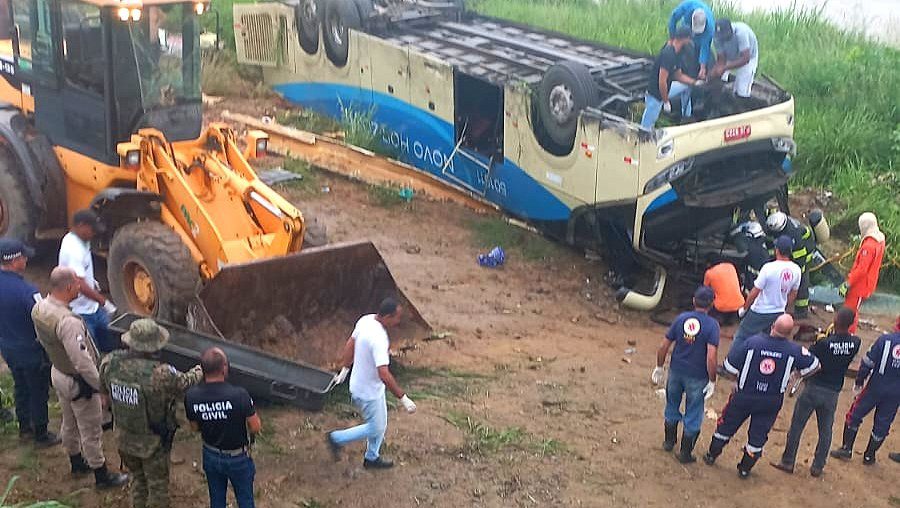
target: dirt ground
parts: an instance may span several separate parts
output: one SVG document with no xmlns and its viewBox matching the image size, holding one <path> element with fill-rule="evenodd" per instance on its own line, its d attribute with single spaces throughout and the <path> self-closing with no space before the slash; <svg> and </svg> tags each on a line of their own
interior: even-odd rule
<svg viewBox="0 0 900 508">
<path fill-rule="evenodd" d="M 615 309 L 611 293 L 599 281 L 604 267 L 566 249 L 553 249 L 549 261 L 525 261 L 516 249 L 508 249 L 508 263 L 498 270 L 479 268 L 472 224 L 482 219 L 459 207 L 415 198 L 410 205 L 381 206 L 364 186 L 322 175 L 314 192 L 287 189 L 285 195 L 326 221 L 332 241 L 370 238 L 383 254 L 400 286 L 436 330 L 450 333 L 444 339 L 425 342 L 399 360 L 404 366 L 400 376 L 420 408 L 415 416 L 391 410 L 385 453 L 397 460 L 399 467 L 379 473 L 361 469 L 362 445 L 350 446 L 342 463 L 332 462 L 323 442 L 323 431 L 356 423 L 345 394 L 334 396 L 324 412 L 310 413 L 283 407 L 260 407 L 265 432 L 255 447 L 257 500 L 260 507 L 385 506 L 478 506 L 753 507 L 822 506 L 877 507 L 900 506 L 900 465 L 887 460 L 887 451 L 900 451 L 900 438 L 890 435 L 876 466 L 864 467 L 858 452 L 851 463 L 829 462 L 824 478 L 812 479 L 807 472 L 816 434 L 814 422 L 809 424 L 798 458 L 798 471 L 792 478 L 768 466 L 783 448 L 793 404 L 788 400 L 773 431 L 764 457 L 748 481 L 739 480 L 734 469 L 746 436 L 743 429 L 713 468 L 700 463 L 683 466 L 661 449 L 663 400 L 648 380 L 664 329 L 646 315 Z M 68 463 L 61 448 L 37 451 L 18 443 L 14 429 L 7 426 L 0 439 L 0 477 L 20 476 L 9 502 L 54 498 L 82 507 L 129 507 L 126 490 L 97 494 L 88 479 L 74 480 L 68 476 Z M 176 438 L 171 484 L 174 507 L 202 506 L 207 502 L 198 438 L 183 429 Z M 720 379 L 709 416 L 723 407 L 731 384 Z M 714 428 L 714 419 L 707 417 L 697 451 L 704 452 Z M 110 465 L 119 466 L 113 436 L 107 433 L 105 443 Z M 843 415 L 850 403 L 849 387 L 840 398 L 839 412 Z M 871 419 L 863 425 L 857 449 L 864 447 Z M 835 425 L 835 437 L 840 436 L 840 417 Z M 868 341 L 878 332 L 865 330 Z"/>
</svg>

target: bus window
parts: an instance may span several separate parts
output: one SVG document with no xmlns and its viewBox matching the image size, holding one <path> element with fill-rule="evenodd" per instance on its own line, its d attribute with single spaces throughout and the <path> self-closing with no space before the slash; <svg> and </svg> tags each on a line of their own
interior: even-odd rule
<svg viewBox="0 0 900 508">
<path fill-rule="evenodd" d="M 13 46 L 12 42 L 13 28 L 11 16 L 10 0 L 0 0 L 0 56 L 8 57 L 11 59 L 13 55 Z"/>
<path fill-rule="evenodd" d="M 455 80 L 456 140 L 461 142 L 461 146 L 499 162 L 503 162 L 503 123 L 504 117 L 503 90 L 500 86 L 457 72 L 454 76 Z"/>
</svg>

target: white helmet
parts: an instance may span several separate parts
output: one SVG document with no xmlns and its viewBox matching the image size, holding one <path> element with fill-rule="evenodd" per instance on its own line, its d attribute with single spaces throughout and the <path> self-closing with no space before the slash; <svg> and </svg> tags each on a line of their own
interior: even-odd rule
<svg viewBox="0 0 900 508">
<path fill-rule="evenodd" d="M 756 221 L 748 221 L 745 226 L 745 231 L 747 235 L 753 238 L 759 238 L 765 235 L 762 226 Z"/>
<path fill-rule="evenodd" d="M 779 233 L 783 231 L 787 223 L 788 218 L 786 214 L 779 211 L 775 212 L 768 216 L 766 223 L 767 229 L 772 232 Z"/>
</svg>

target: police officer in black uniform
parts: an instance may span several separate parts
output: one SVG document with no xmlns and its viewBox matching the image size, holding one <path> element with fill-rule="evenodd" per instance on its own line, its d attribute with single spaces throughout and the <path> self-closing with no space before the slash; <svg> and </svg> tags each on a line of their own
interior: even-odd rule
<svg viewBox="0 0 900 508">
<path fill-rule="evenodd" d="M 784 313 L 773 324 L 770 334 L 758 334 L 747 339 L 741 344 L 731 350 L 724 364 L 726 374 L 736 378 L 737 385 L 719 418 L 716 430 L 704 459 L 708 465 L 712 465 L 742 424 L 749 418 L 748 443 L 744 449 L 742 459 L 737 467 L 740 478 L 747 478 L 761 455 L 769 433 L 783 404 L 783 396 L 793 371 L 797 370 L 803 378 L 815 373 L 819 367 L 819 361 L 804 348 L 788 340 L 793 328 L 793 317 Z"/>
<path fill-rule="evenodd" d="M 48 431 L 48 406 L 51 364 L 42 346 L 37 342 L 35 330 L 31 315 L 32 308 L 41 297 L 38 289 L 23 278 L 29 257 L 34 257 L 35 251 L 18 240 L 10 238 L 0 238 L 0 352 L 11 371 L 14 382 L 14 394 L 20 437 L 24 439 L 32 438 L 38 447 L 52 446 L 62 442 L 54 433 Z"/>
<path fill-rule="evenodd" d="M 211 508 L 226 508 L 226 498 L 228 483 L 232 484 L 239 508 L 254 508 L 253 485 L 255 474 L 255 466 L 250 454 L 250 436 L 260 433 L 261 422 L 248 392 L 243 388 L 232 385 L 226 381 L 229 367 L 225 353 L 220 348 L 210 348 L 201 355 L 201 366 L 204 376 L 203 382 L 190 388 L 185 395 L 186 415 L 193 429 L 201 432 L 203 443 L 203 466 L 208 484 Z"/>
</svg>

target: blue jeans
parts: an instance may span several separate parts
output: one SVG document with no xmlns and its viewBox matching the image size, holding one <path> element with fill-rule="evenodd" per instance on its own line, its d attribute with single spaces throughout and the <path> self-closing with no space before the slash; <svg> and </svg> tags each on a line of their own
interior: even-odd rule
<svg viewBox="0 0 900 508">
<path fill-rule="evenodd" d="M 83 314 L 81 315 L 97 349 L 102 353 L 107 353 L 115 349 L 114 345 L 110 342 L 108 333 L 109 317 L 105 310 L 101 307 L 94 314 Z"/>
<path fill-rule="evenodd" d="M 253 486 L 256 471 L 254 462 L 249 455 L 231 456 L 215 452 L 203 446 L 203 468 L 207 479 L 211 508 L 226 508 L 226 497 L 229 480 L 234 490 L 236 500 L 239 508 L 255 508 Z"/>
<path fill-rule="evenodd" d="M 670 86 L 669 95 L 670 101 L 675 98 L 681 96 L 682 112 L 682 118 L 688 118 L 692 116 L 691 87 L 680 82 L 672 82 Z M 663 102 L 649 94 L 645 94 L 645 110 L 642 117 L 641 126 L 645 129 L 652 129 L 654 126 L 661 112 L 663 106 Z"/>
<path fill-rule="evenodd" d="M 769 331 L 774 323 L 783 313 L 760 314 L 749 309 L 740 323 L 738 328 L 735 332 L 733 340 L 729 352 L 739 346 L 743 341 L 752 336 Z"/>
<path fill-rule="evenodd" d="M 699 434 L 703 418 L 704 402 L 703 390 L 708 382 L 708 379 L 701 379 L 688 376 L 673 370 L 669 374 L 666 389 L 666 405 L 664 413 L 665 422 L 672 424 L 683 420 L 685 434 L 693 436 Z M 685 400 L 685 408 L 683 415 L 680 410 L 683 396 Z"/>
<path fill-rule="evenodd" d="M 387 409 L 385 396 L 383 393 L 380 398 L 372 400 L 365 400 L 353 397 L 352 401 L 362 414 L 365 423 L 351 428 L 331 433 L 331 438 L 336 445 L 343 446 L 352 442 L 364 439 L 368 442 L 364 459 L 373 461 L 378 459 L 380 448 L 383 442 L 387 424 Z"/>
</svg>

